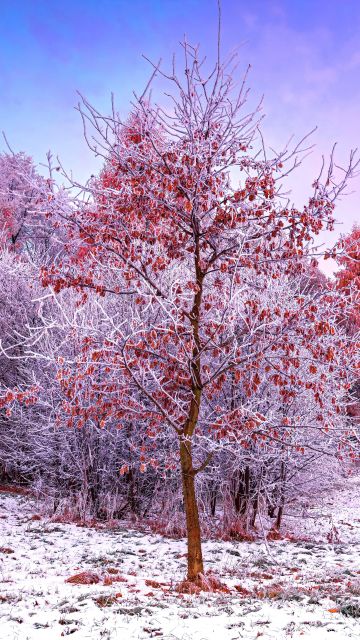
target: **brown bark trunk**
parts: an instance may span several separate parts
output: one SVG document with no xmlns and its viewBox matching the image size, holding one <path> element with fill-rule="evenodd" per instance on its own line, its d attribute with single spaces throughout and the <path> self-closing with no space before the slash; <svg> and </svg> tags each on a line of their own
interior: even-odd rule
<svg viewBox="0 0 360 640">
<path fill-rule="evenodd" d="M 191 372 L 191 388 L 192 396 L 189 407 L 189 413 L 180 437 L 180 456 L 184 505 L 186 517 L 188 554 L 188 569 L 187 576 L 188 580 L 195 581 L 204 572 L 201 543 L 201 535 L 197 499 L 195 489 L 195 476 L 197 471 L 194 470 L 192 457 L 191 440 L 196 428 L 199 416 L 202 395 L 201 364 L 200 312 L 204 275 L 200 266 L 200 236 L 198 224 L 194 216 L 193 223 L 193 228 L 195 240 L 195 269 L 197 290 L 194 296 L 192 308 L 189 315 L 194 342 L 190 364 Z"/>
<path fill-rule="evenodd" d="M 283 507 L 284 506 L 280 505 L 278 511 L 275 527 L 278 530 L 280 530 L 282 520 L 283 512 Z"/>
<path fill-rule="evenodd" d="M 198 508 L 195 487 L 195 474 L 192 461 L 191 444 L 190 440 L 180 440 L 180 453 L 183 493 L 187 531 L 187 542 L 188 550 L 187 559 L 188 565 L 187 578 L 192 581 L 196 580 L 199 575 L 204 573 L 201 542 L 201 535 Z"/>
</svg>

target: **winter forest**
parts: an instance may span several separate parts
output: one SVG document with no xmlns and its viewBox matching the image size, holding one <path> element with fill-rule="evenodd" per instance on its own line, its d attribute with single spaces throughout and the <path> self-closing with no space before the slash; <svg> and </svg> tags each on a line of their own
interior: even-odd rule
<svg viewBox="0 0 360 640">
<path fill-rule="evenodd" d="M 50 151 L 45 164 L 35 163 L 30 150 L 16 151 L 6 133 L 0 160 L 0 624 L 2 638 L 129 638 L 200 639 L 306 638 L 357 638 L 360 613 L 360 515 L 359 498 L 360 478 L 360 226 L 342 234 L 336 223 L 338 202 L 345 198 L 360 170 L 358 151 L 350 149 L 345 163 L 338 161 L 336 145 L 319 165 L 300 207 L 293 201 L 292 187 L 312 147 L 311 132 L 293 138 L 278 152 L 268 145 L 263 128 L 263 104 L 249 99 L 249 77 L 237 68 L 237 54 L 225 51 L 219 5 L 214 58 L 204 58 L 204 49 L 183 39 L 176 57 L 159 62 L 148 58 L 148 83 L 134 92 L 125 115 L 119 113 L 114 98 L 105 112 L 81 93 L 78 107 L 79 135 L 83 132 L 88 152 L 101 161 L 101 169 L 82 181 Z"/>
</svg>

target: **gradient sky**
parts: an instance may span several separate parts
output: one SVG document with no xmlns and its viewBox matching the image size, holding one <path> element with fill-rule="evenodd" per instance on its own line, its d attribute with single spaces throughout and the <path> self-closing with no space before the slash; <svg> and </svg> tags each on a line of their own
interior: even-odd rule
<svg viewBox="0 0 360 640">
<path fill-rule="evenodd" d="M 133 89 L 141 92 L 149 73 L 149 67 L 142 57 L 142 52 L 156 61 L 161 56 L 166 63 L 185 32 L 191 42 L 200 43 L 204 53 L 211 57 L 215 51 L 217 19 L 216 0 L 0 0 L 0 129 L 5 130 L 13 149 L 25 151 L 41 163 L 49 147 L 81 179 L 86 179 L 98 166 L 82 139 L 82 128 L 78 113 L 74 110 L 77 100 L 76 90 L 80 90 L 101 110 L 108 111 L 110 91 L 114 91 L 119 111 L 126 114 Z M 354 0 L 222 0 L 224 53 L 240 44 L 240 72 L 251 62 L 252 68 L 249 82 L 254 101 L 264 93 L 265 133 L 270 143 L 279 149 L 293 133 L 298 138 L 317 125 L 319 129 L 313 137 L 316 149 L 292 181 L 296 201 L 300 204 L 319 166 L 322 154 L 328 154 L 333 142 L 338 142 L 338 161 L 344 163 L 350 148 L 360 147 L 360 1 Z M 352 182 L 351 189 L 355 191 L 339 204 L 338 211 L 342 231 L 348 231 L 356 220 L 360 219 L 360 176 Z"/>
</svg>

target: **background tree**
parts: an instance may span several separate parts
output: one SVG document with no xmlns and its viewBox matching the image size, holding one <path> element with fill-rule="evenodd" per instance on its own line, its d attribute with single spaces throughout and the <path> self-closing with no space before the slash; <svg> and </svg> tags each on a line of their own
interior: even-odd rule
<svg viewBox="0 0 360 640">
<path fill-rule="evenodd" d="M 20 153 L 4 153 L 0 155 L 0 233 L 2 246 L 19 254 L 27 254 L 29 258 L 34 256 L 37 252 L 42 254 L 42 259 L 49 248 L 51 231 L 49 223 L 45 226 L 43 216 L 45 203 L 50 209 L 54 194 L 51 181 L 38 174 L 31 158 L 20 151 Z M 59 207 L 59 198 L 56 203 Z"/>
</svg>

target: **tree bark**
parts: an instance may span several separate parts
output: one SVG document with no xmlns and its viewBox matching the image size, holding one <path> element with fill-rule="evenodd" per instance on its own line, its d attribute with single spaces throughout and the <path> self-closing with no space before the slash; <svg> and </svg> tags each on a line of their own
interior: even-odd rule
<svg viewBox="0 0 360 640">
<path fill-rule="evenodd" d="M 218 492 L 218 488 L 217 483 L 216 481 L 212 481 L 209 486 L 209 490 L 210 496 L 209 500 L 211 517 L 214 517 L 216 512 L 216 507 Z"/>
<path fill-rule="evenodd" d="M 197 426 L 199 415 L 202 395 L 201 362 L 200 313 L 202 297 L 204 276 L 200 264 L 200 237 L 199 224 L 194 215 L 193 220 L 193 229 L 195 241 L 195 270 L 197 290 L 194 295 L 193 304 L 189 315 L 193 338 L 194 342 L 190 364 L 191 376 L 191 390 L 192 396 L 189 407 L 189 413 L 180 437 L 180 456 L 184 505 L 186 517 L 188 554 L 188 566 L 187 579 L 194 582 L 204 571 L 202 555 L 200 524 L 195 486 L 195 476 L 198 471 L 194 469 L 192 455 L 192 437 Z"/>
<path fill-rule="evenodd" d="M 199 574 L 203 574 L 204 570 L 202 554 L 200 525 L 197 501 L 195 489 L 195 472 L 193 466 L 191 447 L 191 440 L 180 439 L 180 453 L 183 493 L 187 530 L 187 546 L 188 548 L 187 561 L 188 566 L 187 575 L 188 580 L 194 581 L 198 578 Z"/>
<path fill-rule="evenodd" d="M 281 526 L 282 519 L 285 502 L 285 488 L 286 472 L 286 468 L 285 463 L 283 460 L 281 464 L 280 485 L 280 501 L 275 527 L 279 530 Z"/>
<path fill-rule="evenodd" d="M 244 470 L 240 471 L 238 477 L 238 482 L 234 481 L 233 492 L 233 497 L 235 509 L 236 513 L 244 516 L 248 509 L 249 500 L 250 492 L 250 469 L 248 465 L 247 465 Z"/>
</svg>

